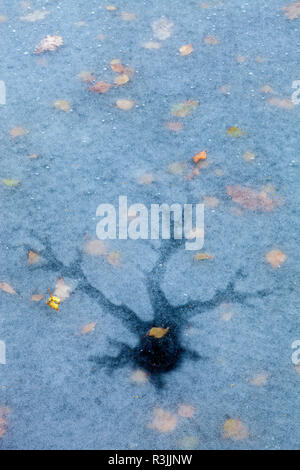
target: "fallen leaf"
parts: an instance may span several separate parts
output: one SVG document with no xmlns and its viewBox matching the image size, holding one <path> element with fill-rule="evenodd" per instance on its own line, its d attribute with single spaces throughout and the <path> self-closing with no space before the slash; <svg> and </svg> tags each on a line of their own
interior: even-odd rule
<svg viewBox="0 0 300 470">
<path fill-rule="evenodd" d="M 193 156 L 193 159 L 194 163 L 198 163 L 199 161 L 204 160 L 207 158 L 207 152 L 204 150 L 200 152 Z"/>
<path fill-rule="evenodd" d="M 117 9 L 117 7 L 112 5 L 109 5 L 105 7 L 107 9 L 105 10 L 112 11 L 116 11 Z"/>
<path fill-rule="evenodd" d="M 265 385 L 267 381 L 269 374 L 265 372 L 257 374 L 256 375 L 252 377 L 252 378 L 250 381 L 251 385 L 259 387 L 261 387 Z"/>
<path fill-rule="evenodd" d="M 35 50 L 35 54 L 39 54 L 48 51 L 55 51 L 59 46 L 60 48 L 63 44 L 63 40 L 61 36 L 59 36 L 53 35 L 55 36 L 48 35 L 40 41 L 40 43 L 36 46 Z"/>
<path fill-rule="evenodd" d="M 116 251 L 108 254 L 106 258 L 109 264 L 111 264 L 113 266 L 118 267 L 120 265 L 121 261 L 121 256 L 119 252 L 117 251 Z"/>
<path fill-rule="evenodd" d="M 119 59 L 113 59 L 110 63 L 111 68 L 114 72 L 119 73 L 123 73 L 127 70 L 126 69 L 121 63 Z"/>
<path fill-rule="evenodd" d="M 127 21 L 132 21 L 136 20 L 137 17 L 136 16 L 134 13 L 125 12 L 121 12 L 121 14 L 120 15 L 122 20 Z"/>
<path fill-rule="evenodd" d="M 95 326 L 96 326 L 97 322 L 92 322 L 86 325 L 82 328 L 80 333 L 82 334 L 86 334 L 94 330 Z"/>
<path fill-rule="evenodd" d="M 106 255 L 107 251 L 107 249 L 105 243 L 101 240 L 91 240 L 87 242 L 84 248 L 84 250 L 88 255 L 95 256 L 102 256 Z"/>
<path fill-rule="evenodd" d="M 34 159 L 38 158 L 38 154 L 31 154 L 27 156 L 29 157 L 27 158 Z"/>
<path fill-rule="evenodd" d="M 28 15 L 20 17 L 21 22 L 22 21 L 31 22 L 35 22 L 39 20 L 43 20 L 50 12 L 45 10 L 36 10 L 33 12 L 28 14 Z"/>
<path fill-rule="evenodd" d="M 177 417 L 167 411 L 163 409 L 156 407 L 154 410 L 154 416 L 152 421 L 149 425 L 149 428 L 153 429 L 160 432 L 170 432 L 174 430 L 177 424 Z"/>
<path fill-rule="evenodd" d="M 286 261 L 287 257 L 283 252 L 278 249 L 273 249 L 275 250 L 272 250 L 266 254 L 266 259 L 270 265 L 274 268 L 278 268 Z"/>
<path fill-rule="evenodd" d="M 185 418 L 191 418 L 193 417 L 195 413 L 195 409 L 193 406 L 185 404 L 180 404 L 178 408 L 178 415 Z"/>
<path fill-rule="evenodd" d="M 32 295 L 30 300 L 33 301 L 37 302 L 41 301 L 44 297 L 44 295 L 42 294 L 35 294 L 33 295 Z"/>
<path fill-rule="evenodd" d="M 131 376 L 131 381 L 132 381 L 138 384 L 144 384 L 148 382 L 148 375 L 145 371 L 141 369 L 138 369 L 134 371 Z"/>
<path fill-rule="evenodd" d="M 169 330 L 169 326 L 168 328 L 152 327 L 147 335 L 152 336 L 158 339 L 159 339 L 166 335 L 166 334 Z"/>
<path fill-rule="evenodd" d="M 174 162 L 176 163 L 169 164 L 168 167 L 168 171 L 170 174 L 177 175 L 181 174 L 185 171 L 186 165 L 186 163 L 184 162 Z"/>
<path fill-rule="evenodd" d="M 157 49 L 161 48 L 161 43 L 153 41 L 148 41 L 150 42 L 146 42 L 142 44 L 142 47 L 148 49 Z"/>
<path fill-rule="evenodd" d="M 282 109 L 292 109 L 294 106 L 293 102 L 289 99 L 287 98 L 273 97 L 268 100 L 268 103 L 273 106 L 278 107 Z"/>
<path fill-rule="evenodd" d="M 205 196 L 204 198 L 204 202 L 205 206 L 206 206 L 210 208 L 214 208 L 218 206 L 219 204 L 219 199 L 215 198 L 217 197 Z"/>
<path fill-rule="evenodd" d="M 0 22 L 2 23 L 7 22 L 8 19 L 7 18 L 5 15 L 0 14 Z"/>
<path fill-rule="evenodd" d="M 53 292 L 53 296 L 60 298 L 61 301 L 63 301 L 69 297 L 72 291 L 72 288 L 68 285 L 65 282 L 63 278 L 59 278 L 56 284 L 54 294 Z"/>
<path fill-rule="evenodd" d="M 152 28 L 153 33 L 155 37 L 161 40 L 165 40 L 169 38 L 171 36 L 174 25 L 172 21 L 169 20 L 164 16 L 159 19 L 153 22 L 151 26 Z"/>
<path fill-rule="evenodd" d="M 0 282 L 0 289 L 7 293 L 12 294 L 16 294 L 16 292 L 13 288 L 12 286 L 5 282 Z"/>
<path fill-rule="evenodd" d="M 194 255 L 194 259 L 195 261 L 199 261 L 211 259 L 215 258 L 211 255 L 206 253 L 198 253 Z"/>
<path fill-rule="evenodd" d="M 246 427 L 240 420 L 236 419 L 229 419 L 224 423 L 223 428 L 223 439 L 231 439 L 235 441 L 243 440 L 248 438 L 250 436 Z"/>
<path fill-rule="evenodd" d="M 93 82 L 95 79 L 95 77 L 91 72 L 87 71 L 83 71 L 78 74 L 78 78 L 83 82 L 88 83 Z"/>
<path fill-rule="evenodd" d="M 180 55 L 182 56 L 186 56 L 192 53 L 194 49 L 193 48 L 192 44 L 186 44 L 188 45 L 184 45 L 179 48 Z"/>
<path fill-rule="evenodd" d="M 40 261 L 40 257 L 37 253 L 32 250 L 30 250 L 28 254 L 28 258 L 27 261 L 28 265 L 32 265 L 38 263 Z"/>
<path fill-rule="evenodd" d="M 174 105 L 171 109 L 172 114 L 179 117 L 184 117 L 193 112 L 197 107 L 199 103 L 198 101 L 194 100 L 187 100 L 189 101 L 182 102 Z"/>
<path fill-rule="evenodd" d="M 28 134 L 28 131 L 26 130 L 21 126 L 17 126 L 17 127 L 12 128 L 9 132 L 12 138 L 14 138 L 22 136 Z"/>
<path fill-rule="evenodd" d="M 120 86 L 126 84 L 130 79 L 128 75 L 124 73 L 122 73 L 122 74 L 116 77 L 115 77 L 114 81 L 117 86 Z"/>
<path fill-rule="evenodd" d="M 11 187 L 19 186 L 20 185 L 20 181 L 19 180 L 11 179 L 4 179 L 3 182 L 6 186 Z"/>
<path fill-rule="evenodd" d="M 227 134 L 231 137 L 237 138 L 245 135 L 245 132 L 244 132 L 239 128 L 235 126 L 231 126 L 227 131 Z"/>
<path fill-rule="evenodd" d="M 233 186 L 227 186 L 227 193 L 232 199 L 235 203 L 239 204 L 244 208 L 248 210 L 254 211 L 259 210 L 265 212 L 270 212 L 272 211 L 281 204 L 281 200 L 271 195 L 268 195 L 266 191 L 259 191 L 246 187 L 237 185 Z"/>
<path fill-rule="evenodd" d="M 70 105 L 68 101 L 64 100 L 57 100 L 53 103 L 53 107 L 55 107 L 55 108 L 63 111 L 67 113 L 68 112 L 70 111 Z"/>
<path fill-rule="evenodd" d="M 179 122 L 166 122 L 164 125 L 170 130 L 174 132 L 177 132 L 182 130 L 183 128 L 182 124 Z"/>
<path fill-rule="evenodd" d="M 117 107 L 122 110 L 127 111 L 131 110 L 133 107 L 135 103 L 136 102 L 132 100 L 122 99 L 118 99 L 116 102 Z"/>
<path fill-rule="evenodd" d="M 255 154 L 249 151 L 248 151 L 244 153 L 243 157 L 247 162 L 251 162 L 251 161 L 255 160 L 256 156 Z"/>
<path fill-rule="evenodd" d="M 204 42 L 208 45 L 216 45 L 220 44 L 220 40 L 217 38 L 211 35 L 207 35 L 204 40 Z"/>
<path fill-rule="evenodd" d="M 110 89 L 112 85 L 102 81 L 98 81 L 95 85 L 92 86 L 88 89 L 96 93 L 105 93 Z"/>
<path fill-rule="evenodd" d="M 282 8 L 282 9 L 287 17 L 288 19 L 292 20 L 297 19 L 300 15 L 300 2 L 295 2 L 290 5 L 283 7 Z"/>
</svg>

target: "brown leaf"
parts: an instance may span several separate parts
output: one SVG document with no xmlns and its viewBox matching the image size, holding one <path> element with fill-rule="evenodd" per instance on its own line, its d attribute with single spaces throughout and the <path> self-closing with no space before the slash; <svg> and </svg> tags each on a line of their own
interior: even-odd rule
<svg viewBox="0 0 300 470">
<path fill-rule="evenodd" d="M 35 50 L 35 54 L 39 54 L 48 51 L 55 51 L 59 46 L 60 48 L 63 44 L 63 40 L 61 36 L 54 35 L 54 36 L 49 35 L 44 38 L 41 41 L 36 47 Z"/>
<path fill-rule="evenodd" d="M 152 336 L 158 339 L 162 338 L 169 330 L 169 326 L 168 328 L 154 327 L 152 327 L 147 335 Z"/>
<path fill-rule="evenodd" d="M 152 421 L 149 425 L 149 428 L 153 429 L 160 432 L 170 432 L 174 430 L 177 424 L 177 417 L 167 411 L 163 409 L 155 407 L 154 412 L 154 416 Z"/>
<path fill-rule="evenodd" d="M 95 85 L 92 86 L 88 89 L 96 93 L 105 93 L 110 89 L 112 85 L 102 81 L 98 81 Z"/>
<path fill-rule="evenodd" d="M 300 2 L 295 2 L 290 5 L 283 7 L 282 8 L 282 9 L 287 17 L 288 19 L 292 20 L 297 19 L 300 15 Z"/>
<path fill-rule="evenodd" d="M 16 292 L 12 287 L 12 286 L 5 282 L 0 282 L 0 289 L 7 293 L 12 294 L 16 294 Z"/>
<path fill-rule="evenodd" d="M 180 55 L 182 56 L 186 56 L 192 53 L 194 49 L 193 48 L 192 44 L 186 44 L 188 45 L 184 45 L 179 48 Z"/>
<path fill-rule="evenodd" d="M 266 254 L 266 259 L 273 268 L 277 268 L 279 267 L 286 261 L 287 257 L 285 254 L 278 249 L 273 249 L 275 250 L 272 250 Z"/>
<path fill-rule="evenodd" d="M 223 428 L 223 439 L 231 439 L 235 441 L 243 440 L 248 438 L 250 436 L 246 427 L 240 420 L 236 419 L 229 419 L 224 423 Z"/>
<path fill-rule="evenodd" d="M 198 163 L 199 161 L 204 160 L 207 158 L 207 152 L 204 150 L 200 152 L 193 156 L 193 159 L 194 163 Z"/>
<path fill-rule="evenodd" d="M 239 185 L 233 186 L 227 186 L 227 193 L 232 199 L 235 203 L 239 204 L 244 208 L 251 211 L 255 211 L 257 210 L 265 212 L 270 212 L 280 205 L 281 202 L 279 198 L 268 195 L 266 191 L 259 191 L 246 187 Z"/>
<path fill-rule="evenodd" d="M 95 326 L 96 326 L 97 322 L 92 322 L 86 325 L 82 328 L 80 333 L 82 334 L 86 334 L 94 330 Z"/>
<path fill-rule="evenodd" d="M 243 131 L 239 128 L 235 126 L 231 126 L 227 131 L 227 134 L 232 137 L 237 138 L 245 135 L 245 132 Z"/>
<path fill-rule="evenodd" d="M 40 261 L 40 257 L 37 253 L 32 250 L 30 250 L 28 254 L 28 258 L 27 261 L 28 265 L 32 265 L 38 263 Z"/>
</svg>

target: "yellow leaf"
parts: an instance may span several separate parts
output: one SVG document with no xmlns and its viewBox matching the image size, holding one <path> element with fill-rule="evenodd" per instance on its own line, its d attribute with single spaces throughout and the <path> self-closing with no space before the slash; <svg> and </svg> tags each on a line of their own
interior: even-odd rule
<svg viewBox="0 0 300 470">
<path fill-rule="evenodd" d="M 245 135 L 245 133 L 239 128 L 235 126 L 232 126 L 227 130 L 227 134 L 232 137 L 237 138 Z"/>
<path fill-rule="evenodd" d="M 107 251 L 105 243 L 101 240 L 91 240 L 87 242 L 84 249 L 87 254 L 94 256 L 103 256 L 105 255 Z"/>
<path fill-rule="evenodd" d="M 287 257 L 285 254 L 278 249 L 274 249 L 267 253 L 266 258 L 266 259 L 273 268 L 278 268 L 286 261 Z"/>
<path fill-rule="evenodd" d="M 116 77 L 115 77 L 114 81 L 118 87 L 119 86 L 126 84 L 130 79 L 128 75 L 124 73 L 122 73 L 122 74 Z"/>
<path fill-rule="evenodd" d="M 70 105 L 68 101 L 64 100 L 56 100 L 53 104 L 53 106 L 57 109 L 61 110 L 65 112 L 69 112 L 70 110 Z"/>
<path fill-rule="evenodd" d="M 26 130 L 21 126 L 17 126 L 17 127 L 12 128 L 9 132 L 12 138 L 14 138 L 22 136 L 28 134 L 28 131 Z"/>
<path fill-rule="evenodd" d="M 72 288 L 68 285 L 65 282 L 63 278 L 59 278 L 56 284 L 54 293 L 53 295 L 61 299 L 61 301 L 63 301 L 69 297 L 72 291 Z"/>
<path fill-rule="evenodd" d="M 40 257 L 37 253 L 32 250 L 30 250 L 28 254 L 28 258 L 27 262 L 29 266 L 30 265 L 37 263 L 40 259 Z"/>
<path fill-rule="evenodd" d="M 8 283 L 4 282 L 0 282 L 0 289 L 7 293 L 12 294 L 16 294 L 16 292 Z"/>
<path fill-rule="evenodd" d="M 194 260 L 196 261 L 200 261 L 209 259 L 213 259 L 214 258 L 213 256 L 206 253 L 198 253 L 194 255 Z"/>
<path fill-rule="evenodd" d="M 122 110 L 126 111 L 130 110 L 134 106 L 135 102 L 136 101 L 124 99 L 118 99 L 116 102 L 117 107 Z"/>
<path fill-rule="evenodd" d="M 179 48 L 180 55 L 182 56 L 186 56 L 192 53 L 194 49 L 193 48 L 192 44 L 186 44 L 188 45 L 184 45 Z"/>
<path fill-rule="evenodd" d="M 223 438 L 226 439 L 231 439 L 237 441 L 246 439 L 250 436 L 246 427 L 240 420 L 236 419 L 229 419 L 224 423 L 223 428 Z"/>
<path fill-rule="evenodd" d="M 177 424 L 177 417 L 167 411 L 163 409 L 155 407 L 154 412 L 154 416 L 152 421 L 149 425 L 149 428 L 153 429 L 160 432 L 170 432 L 174 430 Z"/>
<path fill-rule="evenodd" d="M 94 330 L 95 326 L 96 326 L 97 322 L 92 322 L 84 326 L 81 330 L 81 334 L 86 334 Z"/>
<path fill-rule="evenodd" d="M 148 335 L 159 339 L 163 337 L 169 330 L 169 326 L 168 328 L 152 327 L 149 332 Z"/>
<path fill-rule="evenodd" d="M 20 181 L 19 180 L 11 179 L 6 179 L 2 181 L 6 186 L 10 187 L 14 187 L 20 185 Z"/>
</svg>

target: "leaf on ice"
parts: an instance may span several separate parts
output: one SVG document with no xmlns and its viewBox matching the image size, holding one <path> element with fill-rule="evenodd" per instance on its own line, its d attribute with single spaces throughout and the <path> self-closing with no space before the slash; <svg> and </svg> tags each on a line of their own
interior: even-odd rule
<svg viewBox="0 0 300 470">
<path fill-rule="evenodd" d="M 207 35 L 204 40 L 207 45 L 216 45 L 220 44 L 220 40 L 217 38 L 211 35 Z"/>
<path fill-rule="evenodd" d="M 121 64 L 120 59 L 113 59 L 110 63 L 111 68 L 114 72 L 119 73 L 125 73 L 126 69 L 126 67 L 125 66 Z"/>
<path fill-rule="evenodd" d="M 250 381 L 251 385 L 259 387 L 263 387 L 266 383 L 269 375 L 267 372 L 264 372 L 254 375 Z"/>
<path fill-rule="evenodd" d="M 40 257 L 37 253 L 32 250 L 30 250 L 28 254 L 28 256 L 27 261 L 28 265 L 32 265 L 38 263 L 40 261 Z"/>
<path fill-rule="evenodd" d="M 136 15 L 134 13 L 126 12 L 122 11 L 120 15 L 122 20 L 125 21 L 133 21 L 137 19 Z"/>
<path fill-rule="evenodd" d="M 231 439 L 235 441 L 243 440 L 248 438 L 250 436 L 246 427 L 240 420 L 236 419 L 229 419 L 224 423 L 223 428 L 223 439 Z"/>
<path fill-rule="evenodd" d="M 70 105 L 68 101 L 59 99 L 60 100 L 56 100 L 53 104 L 53 107 L 62 111 L 66 112 L 66 113 L 70 111 Z"/>
<path fill-rule="evenodd" d="M 7 431 L 8 430 L 8 426 L 7 417 L 11 412 L 11 410 L 7 407 L 2 406 L 1 408 L 0 406 L 0 438 L 2 438 Z"/>
<path fill-rule="evenodd" d="M 272 250 L 266 254 L 266 259 L 270 265 L 274 268 L 278 268 L 286 261 L 287 257 L 283 252 L 278 249 L 273 249 L 275 250 Z"/>
<path fill-rule="evenodd" d="M 214 258 L 213 256 L 207 253 L 198 253 L 194 255 L 194 260 L 196 261 L 209 260 Z"/>
<path fill-rule="evenodd" d="M 121 86 L 127 83 L 130 79 L 128 75 L 124 73 L 122 73 L 122 74 L 116 77 L 115 77 L 114 81 L 117 86 Z"/>
<path fill-rule="evenodd" d="M 122 99 L 118 99 L 116 102 L 117 107 L 122 110 L 127 111 L 131 110 L 135 103 L 136 102 L 132 100 Z"/>
<path fill-rule="evenodd" d="M 35 50 L 35 54 L 39 54 L 48 51 L 55 51 L 59 46 L 60 48 L 63 44 L 63 40 L 61 36 L 53 35 L 55 36 L 48 35 L 40 41 L 40 43 L 36 46 Z"/>
<path fill-rule="evenodd" d="M 107 260 L 109 264 L 116 267 L 120 266 L 121 260 L 121 256 L 120 252 L 116 251 L 109 253 L 106 257 Z"/>
<path fill-rule="evenodd" d="M 282 9 L 287 17 L 288 19 L 293 20 L 298 18 L 299 16 L 300 18 L 300 2 L 295 2 L 290 5 L 283 7 L 282 8 Z"/>
<path fill-rule="evenodd" d="M 153 22 L 151 26 L 154 36 L 160 40 L 165 40 L 169 38 L 171 36 L 174 25 L 172 21 L 169 20 L 164 16 L 159 19 Z"/>
<path fill-rule="evenodd" d="M 178 415 L 185 418 L 191 418 L 193 417 L 195 413 L 195 409 L 192 405 L 184 404 L 180 404 L 178 407 Z"/>
<path fill-rule="evenodd" d="M 154 410 L 154 416 L 152 421 L 149 425 L 148 427 L 157 431 L 165 433 L 170 432 L 174 430 L 177 424 L 177 417 L 169 412 L 164 410 L 164 409 L 156 407 Z"/>
<path fill-rule="evenodd" d="M 89 71 L 83 71 L 78 74 L 78 78 L 83 82 L 88 83 L 93 82 L 95 80 L 95 76 Z"/>
<path fill-rule="evenodd" d="M 194 50 L 192 44 L 186 44 L 188 45 L 184 45 L 179 48 L 179 51 L 181 56 L 185 56 L 190 55 L 193 51 Z"/>
<path fill-rule="evenodd" d="M 166 335 L 166 334 L 169 330 L 169 326 L 168 328 L 154 327 L 152 327 L 147 335 L 152 336 L 158 339 L 159 339 Z"/>
<path fill-rule="evenodd" d="M 238 138 L 245 135 L 245 132 L 243 131 L 239 128 L 235 126 L 231 126 L 227 131 L 227 133 L 230 137 L 237 138 Z"/>
<path fill-rule="evenodd" d="M 197 107 L 199 103 L 198 101 L 194 100 L 188 100 L 184 102 L 182 102 L 174 105 L 171 109 L 172 114 L 179 117 L 184 117 L 193 112 Z"/>
<path fill-rule="evenodd" d="M 148 41 L 150 42 L 146 42 L 142 44 L 142 47 L 146 49 L 160 49 L 161 47 L 161 43 L 153 41 Z"/>
<path fill-rule="evenodd" d="M 30 300 L 35 302 L 39 302 L 40 301 L 44 298 L 44 294 L 36 294 L 32 295 Z"/>
<path fill-rule="evenodd" d="M 0 282 L 0 289 L 9 294 L 16 294 L 16 292 L 11 285 L 5 282 Z"/>
<path fill-rule="evenodd" d="M 86 334 L 94 330 L 97 323 L 98 322 L 92 322 L 86 325 L 82 328 L 80 333 L 82 334 Z"/>
<path fill-rule="evenodd" d="M 273 97 L 268 100 L 268 102 L 269 104 L 276 107 L 283 109 L 292 109 L 294 106 L 293 102 L 289 99 L 287 98 Z"/>
<path fill-rule="evenodd" d="M 106 245 L 105 245 L 104 241 L 100 240 L 91 240 L 87 242 L 84 248 L 84 250 L 88 255 L 95 256 L 102 256 L 106 255 L 107 251 Z"/>
<path fill-rule="evenodd" d="M 268 194 L 266 190 L 259 191 L 246 187 L 239 185 L 233 186 L 227 186 L 227 193 L 232 199 L 236 203 L 240 205 L 245 209 L 252 211 L 257 211 L 270 212 L 280 205 L 282 201 L 275 196 Z"/>
<path fill-rule="evenodd" d="M 15 138 L 28 134 L 28 131 L 21 126 L 17 126 L 17 127 L 12 128 L 9 132 L 12 138 Z"/>
<path fill-rule="evenodd" d="M 6 186 L 11 187 L 19 186 L 20 185 L 20 181 L 15 179 L 4 179 L 3 182 Z"/>
<path fill-rule="evenodd" d="M 200 152 L 193 156 L 193 161 L 194 163 L 198 163 L 199 161 L 204 160 L 207 158 L 207 152 L 204 150 Z"/>
<path fill-rule="evenodd" d="M 170 130 L 174 132 L 177 132 L 182 130 L 183 128 L 182 124 L 179 122 L 166 122 L 164 125 Z"/>
<path fill-rule="evenodd" d="M 132 374 L 130 378 L 131 380 L 132 381 L 138 384 L 144 384 L 148 382 L 148 375 L 145 371 L 141 369 L 136 369 Z"/>
<path fill-rule="evenodd" d="M 92 92 L 99 93 L 105 93 L 110 89 L 112 85 L 108 83 L 102 81 L 98 81 L 97 83 L 89 88 Z"/>
</svg>

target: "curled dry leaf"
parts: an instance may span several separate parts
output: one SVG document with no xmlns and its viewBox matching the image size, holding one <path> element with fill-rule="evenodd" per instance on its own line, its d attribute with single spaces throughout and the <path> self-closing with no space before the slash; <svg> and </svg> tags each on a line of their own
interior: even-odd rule
<svg viewBox="0 0 300 470">
<path fill-rule="evenodd" d="M 40 261 L 40 257 L 37 253 L 32 250 L 30 250 L 28 254 L 28 256 L 27 261 L 28 265 L 32 265 L 38 263 Z"/>
<path fill-rule="evenodd" d="M 20 17 L 21 22 L 22 21 L 31 22 L 35 22 L 41 20 L 42 20 L 51 12 L 44 10 L 35 10 L 35 11 L 25 16 Z"/>
<path fill-rule="evenodd" d="M 149 425 L 149 428 L 153 429 L 160 432 L 170 432 L 174 430 L 177 424 L 177 417 L 167 411 L 163 409 L 156 407 L 154 410 L 154 416 L 152 421 Z"/>
<path fill-rule="evenodd" d="M 133 107 L 135 103 L 136 102 L 132 100 L 122 99 L 118 99 L 116 102 L 117 107 L 122 110 L 127 111 L 131 110 Z"/>
<path fill-rule="evenodd" d="M 287 257 L 283 252 L 278 249 L 273 249 L 275 250 L 272 250 L 266 254 L 266 259 L 270 265 L 274 268 L 278 268 L 286 261 Z"/>
<path fill-rule="evenodd" d="M 300 2 L 295 2 L 290 5 L 286 6 L 285 5 L 282 9 L 287 17 L 288 19 L 293 20 L 298 18 L 299 16 L 300 18 Z"/>
<path fill-rule="evenodd" d="M 229 419 L 224 423 L 223 428 L 223 439 L 231 439 L 237 441 L 246 439 L 250 436 L 246 427 L 240 420 L 236 419 Z"/>
<path fill-rule="evenodd" d="M 91 240 L 87 242 L 84 248 L 84 250 L 88 255 L 95 256 L 102 256 L 106 255 L 107 251 L 106 245 L 105 245 L 104 241 L 100 240 Z"/>
<path fill-rule="evenodd" d="M 18 126 L 11 129 L 10 129 L 9 133 L 13 139 L 14 138 L 18 137 L 28 134 L 28 131 L 21 126 Z"/>
<path fill-rule="evenodd" d="M 60 100 L 56 100 L 53 104 L 53 107 L 62 111 L 66 112 L 66 113 L 70 111 L 70 105 L 68 101 L 59 99 Z"/>
<path fill-rule="evenodd" d="M 63 278 L 59 278 L 56 284 L 54 294 L 53 292 L 53 296 L 57 297 L 62 301 L 63 301 L 69 297 L 72 291 L 72 288 L 68 285 L 65 282 Z"/>
<path fill-rule="evenodd" d="M 96 84 L 88 88 L 93 92 L 98 93 L 105 93 L 110 89 L 112 85 L 102 81 L 98 81 Z"/>
<path fill-rule="evenodd" d="M 169 330 L 169 326 L 168 328 L 154 327 L 152 327 L 147 335 L 152 336 L 158 339 L 159 339 L 166 335 L 166 334 Z"/>
<path fill-rule="evenodd" d="M 184 404 L 180 404 L 178 408 L 178 415 L 185 418 L 191 418 L 194 416 L 195 412 L 195 408 L 191 405 Z"/>
<path fill-rule="evenodd" d="M 7 293 L 12 294 L 16 294 L 16 292 L 11 285 L 5 282 L 0 282 L 0 289 Z"/>
<path fill-rule="evenodd" d="M 216 45 L 220 44 L 220 40 L 217 38 L 211 35 L 207 35 L 204 40 L 204 42 L 208 45 Z"/>
<path fill-rule="evenodd" d="M 246 187 L 239 185 L 233 186 L 227 186 L 227 193 L 232 199 L 236 203 L 240 205 L 244 208 L 251 211 L 257 211 L 270 212 L 272 211 L 281 204 L 281 200 L 269 194 L 265 191 L 259 191 Z"/>
<path fill-rule="evenodd" d="M 269 99 L 268 102 L 270 105 L 284 109 L 292 109 L 294 106 L 293 102 L 289 99 L 287 98 L 273 97 Z"/>
<path fill-rule="evenodd" d="M 184 45 L 179 48 L 180 55 L 182 56 L 186 56 L 192 53 L 194 49 L 193 48 L 192 44 L 186 44 L 188 45 Z"/>
<path fill-rule="evenodd" d="M 173 105 L 171 109 L 172 114 L 179 117 L 184 117 L 193 112 L 197 107 L 199 103 L 198 101 L 194 100 L 187 100 L 187 101 Z"/>
<path fill-rule="evenodd" d="M 195 261 L 199 261 L 212 259 L 215 257 L 207 253 L 198 253 L 194 255 L 194 259 Z"/>
<path fill-rule="evenodd" d="M 63 40 L 61 36 L 53 35 L 54 36 L 49 35 L 44 38 L 41 41 L 36 47 L 35 50 L 35 54 L 39 54 L 48 51 L 55 51 L 59 46 L 60 48 L 63 44 Z"/>
<path fill-rule="evenodd" d="M 84 328 L 82 328 L 80 333 L 82 334 L 86 334 L 94 330 L 95 326 L 96 326 L 97 322 L 92 322 L 84 326 L 82 327 Z"/>
<path fill-rule="evenodd" d="M 151 26 L 154 36 L 160 40 L 165 40 L 169 38 L 171 36 L 174 25 L 172 21 L 169 20 L 164 16 L 159 19 L 153 22 Z"/>
<path fill-rule="evenodd" d="M 121 86 L 127 83 L 130 79 L 128 75 L 124 73 L 123 73 L 116 77 L 115 77 L 114 81 L 117 86 Z"/>
</svg>

